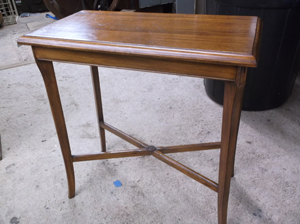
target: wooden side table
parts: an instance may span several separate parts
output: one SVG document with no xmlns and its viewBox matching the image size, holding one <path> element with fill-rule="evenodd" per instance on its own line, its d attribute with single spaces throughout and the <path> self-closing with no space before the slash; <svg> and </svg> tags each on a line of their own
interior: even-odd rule
<svg viewBox="0 0 300 224">
<path fill-rule="evenodd" d="M 151 155 L 180 171 L 218 193 L 218 216 L 219 224 L 226 224 L 230 181 L 234 171 L 234 160 L 240 117 L 247 67 L 256 67 L 258 54 L 260 35 L 260 20 L 256 17 L 201 15 L 155 14 L 116 12 L 82 11 L 34 32 L 23 36 L 18 40 L 19 44 L 31 45 L 38 66 L 44 79 L 63 156 L 67 175 L 70 199 L 75 196 L 75 183 L 73 162 L 92 160 Z M 104 66 L 151 71 L 170 74 L 225 80 L 225 90 L 221 142 L 215 142 L 165 147 L 159 147 L 148 145 L 104 122 L 102 107 L 98 70 L 97 66 Z M 70 62 L 90 65 L 93 80 L 102 151 L 96 154 L 73 155 L 71 151 L 52 61 Z M 181 152 L 214 149 L 220 148 L 219 182 L 215 182 L 170 158 L 165 154 Z M 110 132 L 129 142 L 138 148 L 134 150 L 106 152 L 105 130 Z"/>
</svg>

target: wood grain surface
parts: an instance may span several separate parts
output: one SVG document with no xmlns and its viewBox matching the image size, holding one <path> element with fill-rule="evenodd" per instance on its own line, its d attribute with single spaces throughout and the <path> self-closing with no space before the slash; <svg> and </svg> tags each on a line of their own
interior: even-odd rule
<svg viewBox="0 0 300 224">
<path fill-rule="evenodd" d="M 256 36 L 260 21 L 257 17 L 239 16 L 190 15 L 175 14 L 141 13 L 111 12 L 96 11 L 81 11 L 66 18 L 19 38 L 18 43 L 38 46 L 82 51 L 97 52 L 103 52 L 113 54 L 135 55 L 159 58 L 177 59 L 198 62 L 256 67 L 256 49 L 259 44 Z"/>
</svg>

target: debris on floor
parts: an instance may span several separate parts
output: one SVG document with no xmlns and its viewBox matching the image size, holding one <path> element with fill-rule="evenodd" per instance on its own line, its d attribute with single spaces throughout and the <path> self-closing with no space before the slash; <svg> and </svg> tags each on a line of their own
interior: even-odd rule
<svg viewBox="0 0 300 224">
<path fill-rule="evenodd" d="M 121 187 L 122 185 L 122 183 L 118 180 L 114 182 L 114 185 L 117 187 Z"/>
</svg>

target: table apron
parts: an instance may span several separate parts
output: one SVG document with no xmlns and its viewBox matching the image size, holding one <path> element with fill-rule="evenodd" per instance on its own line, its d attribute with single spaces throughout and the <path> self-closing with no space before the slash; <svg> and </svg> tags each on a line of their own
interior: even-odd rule
<svg viewBox="0 0 300 224">
<path fill-rule="evenodd" d="M 235 81 L 238 69 L 237 66 L 222 65 L 210 64 L 195 62 L 172 59 L 164 59 L 141 56 L 127 55 L 104 53 L 81 51 L 77 51 L 64 49 L 46 48 L 33 46 L 33 51 L 37 60 L 55 61 L 75 63 L 99 66 L 113 67 L 120 68 L 154 72 L 165 73 L 170 73 L 178 75 L 221 80 L 228 81 Z"/>
</svg>

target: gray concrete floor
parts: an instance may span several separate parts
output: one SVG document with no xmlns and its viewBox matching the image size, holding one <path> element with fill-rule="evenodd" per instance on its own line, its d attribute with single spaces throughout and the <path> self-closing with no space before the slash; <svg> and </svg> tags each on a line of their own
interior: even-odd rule
<svg viewBox="0 0 300 224">
<path fill-rule="evenodd" d="M 198 224 L 217 223 L 217 194 L 207 188 L 152 157 L 118 159 L 75 163 L 76 187 L 76 197 L 72 199 L 67 198 L 67 182 L 61 154 L 42 78 L 32 58 L 30 47 L 16 45 L 16 39 L 21 35 L 51 22 L 51 19 L 44 19 L 44 14 L 19 20 L 18 24 L 5 27 L 0 30 L 1 45 L 0 68 L 0 129 L 3 151 L 3 159 L 0 163 L 0 224 L 29 223 L 194 223 Z M 275 223 L 296 224 L 300 223 L 300 180 L 299 176 L 300 146 L 300 79 L 298 78 L 293 92 L 287 103 L 277 109 L 261 112 L 242 112 L 235 167 L 235 176 L 232 180 L 228 212 L 228 223 Z M 185 144 L 219 140 L 222 107 L 209 100 L 205 93 L 202 79 L 104 68 L 99 68 L 100 74 L 105 118 L 107 122 L 147 143 L 158 145 L 168 145 Z M 90 152 L 98 152 L 100 146 L 97 128 L 92 86 L 88 66 L 55 63 L 55 67 L 73 153 Z M 218 177 L 218 162 L 219 150 L 202 152 L 194 152 L 171 155 L 175 159 L 216 181 Z M 107 134 L 108 150 L 128 149 L 132 147 L 113 135 Z M 119 179 L 123 185 L 118 188 L 112 183 Z"/>
</svg>

